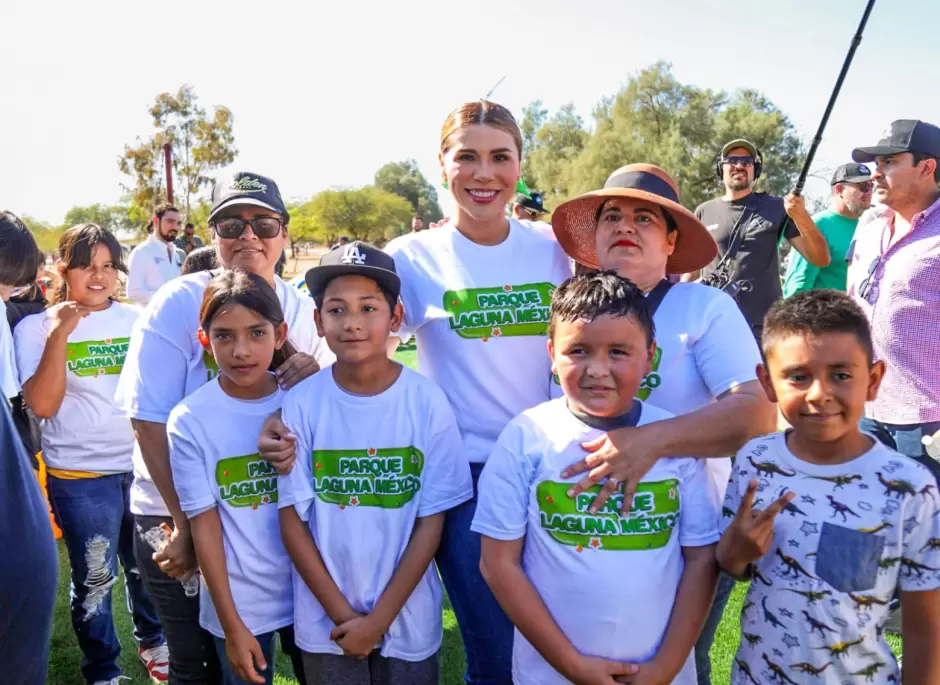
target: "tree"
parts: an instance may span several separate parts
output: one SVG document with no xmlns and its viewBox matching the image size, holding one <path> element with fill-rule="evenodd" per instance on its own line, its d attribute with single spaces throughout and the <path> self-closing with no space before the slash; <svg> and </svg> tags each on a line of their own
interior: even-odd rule
<svg viewBox="0 0 940 685">
<path fill-rule="evenodd" d="M 20 218 L 30 231 L 35 239 L 39 249 L 46 253 L 50 253 L 55 252 L 58 248 L 59 240 L 66 227 L 56 227 L 46 222 L 28 215 L 22 215 Z"/>
<path fill-rule="evenodd" d="M 115 233 L 132 230 L 134 225 L 129 215 L 129 207 L 121 205 L 108 206 L 98 203 L 88 206 L 74 206 L 66 214 L 63 223 L 65 229 L 79 224 L 94 223 Z"/>
<path fill-rule="evenodd" d="M 292 213 L 291 234 L 295 240 L 310 239 L 330 244 L 343 235 L 381 245 L 386 241 L 400 234 L 408 223 L 414 211 L 412 205 L 402 197 L 375 186 L 367 186 L 359 189 L 333 189 L 322 191 Z"/>
<path fill-rule="evenodd" d="M 593 129 L 587 128 L 570 103 L 549 117 L 537 102 L 526 108 L 523 118 L 523 135 L 530 147 L 525 160 L 529 185 L 545 192 L 552 207 L 580 193 L 602 187 L 609 174 L 623 165 L 642 161 L 658 165 L 668 171 L 678 183 L 682 204 L 691 209 L 722 192 L 722 184 L 715 174 L 715 164 L 722 145 L 732 138 L 747 137 L 762 149 L 765 169 L 757 189 L 779 194 L 789 190 L 799 170 L 803 150 L 801 141 L 788 118 L 771 102 L 755 90 L 744 90 L 729 94 L 680 83 L 672 73 L 669 63 L 659 62 L 631 77 L 616 95 L 603 98 L 592 111 Z M 526 126 L 534 126 L 534 132 L 527 133 Z"/>
<path fill-rule="evenodd" d="M 439 206 L 437 192 L 420 171 L 415 160 L 411 159 L 401 162 L 391 162 L 383 166 L 375 173 L 374 186 L 405 199 L 411 206 L 414 213 L 423 217 L 427 223 L 439 220 L 444 217 Z"/>
<path fill-rule="evenodd" d="M 135 187 L 127 189 L 132 193 L 133 216 L 139 220 L 143 216 L 149 217 L 154 206 L 165 200 L 163 145 L 168 142 L 171 146 L 174 187 L 180 199 L 173 199 L 188 217 L 194 201 L 212 182 L 209 172 L 234 162 L 237 151 L 234 146 L 233 115 L 229 109 L 221 106 L 215 108 L 210 116 L 199 104 L 195 91 L 191 86 L 183 85 L 175 95 L 166 92 L 159 94 L 150 110 L 156 132 L 147 140 L 138 139 L 135 146 L 125 146 L 124 153 L 119 160 L 119 169 L 134 179 Z"/>
</svg>

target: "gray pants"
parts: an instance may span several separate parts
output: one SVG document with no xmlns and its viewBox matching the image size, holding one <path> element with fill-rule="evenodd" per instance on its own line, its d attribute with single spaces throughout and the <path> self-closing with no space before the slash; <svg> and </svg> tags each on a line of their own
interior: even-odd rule
<svg viewBox="0 0 940 685">
<path fill-rule="evenodd" d="M 439 685 L 439 652 L 420 662 L 411 662 L 393 658 L 384 658 L 376 649 L 365 660 L 343 655 L 302 652 L 306 685 Z"/>
</svg>

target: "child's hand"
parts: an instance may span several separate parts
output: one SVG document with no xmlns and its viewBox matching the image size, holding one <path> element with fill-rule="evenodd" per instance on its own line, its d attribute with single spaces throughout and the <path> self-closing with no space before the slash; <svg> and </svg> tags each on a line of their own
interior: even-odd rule
<svg viewBox="0 0 940 685">
<path fill-rule="evenodd" d="M 163 572 L 169 576 L 182 581 L 188 580 L 198 567 L 193 540 L 190 531 L 174 528 L 170 533 L 170 541 L 163 550 L 152 555 L 153 560 Z"/>
<path fill-rule="evenodd" d="M 90 314 L 90 310 L 84 305 L 79 304 L 75 302 L 63 302 L 48 309 L 47 311 L 52 323 L 50 330 L 50 335 L 54 332 L 58 332 L 65 336 L 67 336 L 75 330 L 79 322 Z"/>
<path fill-rule="evenodd" d="M 263 425 L 258 445 L 259 453 L 262 458 L 272 463 L 278 474 L 283 475 L 290 473 L 296 457 L 296 437 L 292 435 L 287 427 L 281 420 L 281 414 L 280 410 L 266 419 Z"/>
<path fill-rule="evenodd" d="M 675 677 L 676 673 L 671 673 L 657 665 L 655 661 L 652 661 L 636 665 L 637 671 L 632 675 L 614 677 L 616 682 L 628 685 L 670 685 Z"/>
<path fill-rule="evenodd" d="M 364 658 L 368 656 L 374 649 L 380 645 L 384 630 L 375 624 L 374 619 L 369 615 L 356 617 L 339 625 L 332 630 L 330 636 L 348 655 Z"/>
<path fill-rule="evenodd" d="M 614 685 L 620 682 L 631 682 L 620 678 L 629 677 L 638 672 L 638 666 L 590 656 L 582 656 L 578 668 L 574 674 L 573 680 L 576 685 Z"/>
<path fill-rule="evenodd" d="M 267 670 L 267 664 L 259 643 L 243 624 L 239 629 L 226 635 L 225 642 L 226 655 L 230 663 L 239 677 L 248 682 L 263 684 L 266 679 L 258 672 Z"/>
<path fill-rule="evenodd" d="M 726 570 L 739 574 L 749 565 L 768 553 L 773 543 L 774 519 L 795 496 L 794 492 L 788 491 L 764 510 L 755 510 L 753 506 L 758 484 L 758 480 L 751 480 L 733 521 L 720 542 L 718 555 Z"/>
</svg>

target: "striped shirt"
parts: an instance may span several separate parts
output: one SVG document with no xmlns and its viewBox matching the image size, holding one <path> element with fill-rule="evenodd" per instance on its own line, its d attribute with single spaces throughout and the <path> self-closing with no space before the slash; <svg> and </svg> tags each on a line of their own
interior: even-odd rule
<svg viewBox="0 0 940 685">
<path fill-rule="evenodd" d="M 906 425 L 940 421 L 940 199 L 913 217 L 910 232 L 891 244 L 896 212 L 885 206 L 868 224 L 859 227 L 849 278 L 849 291 L 864 310 L 871 323 L 875 357 L 885 363 L 886 371 L 877 399 L 866 406 L 866 416 L 884 423 Z"/>
</svg>

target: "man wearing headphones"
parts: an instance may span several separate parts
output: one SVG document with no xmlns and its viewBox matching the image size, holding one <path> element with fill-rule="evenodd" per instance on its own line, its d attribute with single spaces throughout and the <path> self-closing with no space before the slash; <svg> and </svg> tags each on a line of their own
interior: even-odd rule
<svg viewBox="0 0 940 685">
<path fill-rule="evenodd" d="M 725 145 L 716 164 L 716 173 L 725 185 L 725 196 L 705 202 L 696 209 L 695 213 L 711 232 L 719 245 L 719 257 L 701 273 L 686 274 L 683 280 L 694 280 L 701 275 L 704 282 L 728 289 L 729 293 L 737 292 L 738 304 L 759 343 L 764 314 L 782 295 L 778 245 L 783 235 L 811 265 L 822 268 L 829 265 L 830 257 L 827 242 L 807 212 L 803 197 L 790 194 L 784 198 L 753 192 L 753 186 L 762 172 L 762 159 L 759 149 L 747 139 L 735 139 Z"/>
</svg>

